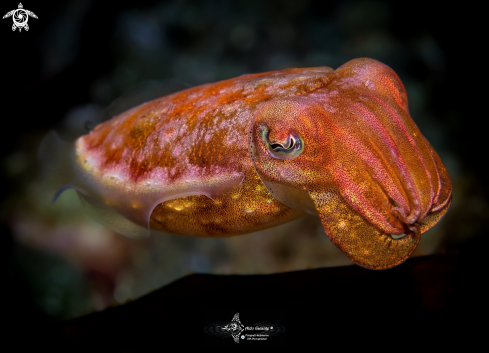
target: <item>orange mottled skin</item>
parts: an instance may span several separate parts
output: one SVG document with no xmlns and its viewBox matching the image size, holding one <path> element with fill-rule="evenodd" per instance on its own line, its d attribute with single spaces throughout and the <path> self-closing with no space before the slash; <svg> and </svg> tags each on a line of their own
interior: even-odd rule
<svg viewBox="0 0 489 353">
<path fill-rule="evenodd" d="M 328 75 L 332 70 L 328 68 L 293 69 L 250 75 L 244 75 L 233 79 L 191 88 L 153 101 L 142 105 L 125 114 L 97 126 L 93 132 L 83 138 L 87 152 L 94 151 L 100 154 L 102 170 L 123 162 L 130 170 L 131 180 L 136 181 L 144 177 L 154 168 L 164 166 L 170 168 L 176 167 L 175 174 L 170 175 L 170 181 L 177 180 L 188 164 L 203 167 L 217 165 L 235 170 L 241 166 L 234 161 L 248 157 L 247 128 L 259 104 L 272 99 L 302 94 L 325 86 L 330 78 Z M 191 139 L 193 143 L 184 154 L 174 155 L 173 150 L 180 144 L 187 142 L 186 139 Z M 176 119 L 180 119 L 180 124 L 167 128 L 166 126 Z M 223 144 L 226 138 L 237 142 L 227 145 Z M 184 127 L 185 132 L 172 137 Z M 166 141 L 165 147 L 161 148 L 161 141 Z M 218 125 L 227 125 L 221 129 Z M 237 117 L 238 112 L 243 116 Z"/>
<path fill-rule="evenodd" d="M 95 130 L 77 140 L 75 146 L 76 162 L 104 204 L 139 226 L 188 236 L 219 237 L 248 233 L 287 222 L 308 213 L 319 214 L 328 238 L 356 263 L 367 268 L 379 269 L 392 267 L 404 261 L 415 249 L 421 234 L 436 224 L 448 209 L 451 198 L 450 178 L 437 154 L 421 134 L 409 115 L 405 90 L 397 75 L 388 67 L 372 59 L 356 59 L 335 70 L 326 67 L 285 70 L 249 75 L 189 89 L 143 104 L 97 126 Z M 271 142 L 284 144 L 293 132 L 304 140 L 304 151 L 293 159 L 281 159 L 271 154 L 264 139 L 265 129 Z M 399 240 L 390 235 L 404 235 Z"/>
</svg>

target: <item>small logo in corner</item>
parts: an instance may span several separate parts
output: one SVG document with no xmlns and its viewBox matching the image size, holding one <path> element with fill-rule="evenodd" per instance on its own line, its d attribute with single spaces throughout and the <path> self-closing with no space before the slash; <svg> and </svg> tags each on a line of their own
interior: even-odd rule
<svg viewBox="0 0 489 353">
<path fill-rule="evenodd" d="M 240 334 L 244 331 L 244 327 L 241 323 L 239 319 L 239 313 L 236 313 L 230 323 L 222 327 L 222 331 L 223 330 L 229 333 L 233 338 L 236 343 L 239 343 L 239 338 Z M 243 339 L 244 337 L 245 336 L 240 337 Z"/>
<path fill-rule="evenodd" d="M 39 17 L 32 12 L 28 10 L 24 9 L 22 3 L 19 3 L 18 8 L 9 12 L 3 16 L 3 19 L 12 16 L 13 22 L 12 30 L 15 31 L 16 28 L 19 28 L 20 33 L 23 27 L 27 32 L 29 30 L 28 21 L 29 16 L 30 16 L 37 19 Z"/>
</svg>

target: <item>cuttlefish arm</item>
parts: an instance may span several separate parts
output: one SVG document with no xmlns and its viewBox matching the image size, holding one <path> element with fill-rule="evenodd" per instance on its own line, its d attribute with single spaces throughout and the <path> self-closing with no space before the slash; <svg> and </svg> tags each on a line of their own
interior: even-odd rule
<svg viewBox="0 0 489 353">
<path fill-rule="evenodd" d="M 418 244 L 421 234 L 435 225 L 447 211 L 451 200 L 451 184 L 449 175 L 439 157 L 421 133 L 409 115 L 406 92 L 399 78 L 390 68 L 372 59 L 356 59 L 336 69 L 334 78 L 325 88 L 300 96 L 266 102 L 258 113 L 251 128 L 250 148 L 254 165 L 262 181 L 277 199 L 290 207 L 319 215 L 325 231 L 330 240 L 354 262 L 366 268 L 383 269 L 400 264 L 410 256 Z"/>
</svg>

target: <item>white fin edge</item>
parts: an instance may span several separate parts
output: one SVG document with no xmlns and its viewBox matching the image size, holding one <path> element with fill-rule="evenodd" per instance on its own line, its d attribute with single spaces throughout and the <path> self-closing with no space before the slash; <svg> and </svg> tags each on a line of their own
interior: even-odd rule
<svg viewBox="0 0 489 353">
<path fill-rule="evenodd" d="M 244 178 L 244 174 L 238 172 L 221 175 L 209 179 L 204 185 L 197 180 L 186 180 L 173 184 L 171 188 L 164 187 L 141 189 L 128 188 L 124 190 L 99 183 L 88 172 L 78 165 L 73 143 L 62 141 L 55 132 L 51 131 L 44 137 L 39 149 L 38 158 L 42 168 L 41 175 L 44 186 L 53 196 L 52 202 L 54 203 L 61 193 L 69 189 L 74 189 L 77 193 L 84 208 L 95 220 L 121 234 L 133 238 L 143 238 L 148 237 L 150 233 L 149 222 L 151 214 L 156 206 L 163 202 L 178 198 L 195 195 L 203 195 L 211 199 L 231 189 L 240 187 Z"/>
</svg>

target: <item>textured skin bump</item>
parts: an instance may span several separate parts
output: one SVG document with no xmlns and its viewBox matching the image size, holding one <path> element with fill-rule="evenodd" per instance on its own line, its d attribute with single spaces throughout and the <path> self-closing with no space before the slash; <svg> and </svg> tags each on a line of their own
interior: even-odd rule
<svg viewBox="0 0 489 353">
<path fill-rule="evenodd" d="M 435 225 L 447 211 L 451 200 L 451 181 L 443 163 L 410 117 L 405 89 L 396 74 L 388 67 L 372 59 L 355 59 L 335 70 L 325 67 L 284 70 L 244 76 L 188 89 L 141 105 L 97 126 L 95 130 L 77 140 L 75 146 L 77 165 L 90 180 L 100 199 L 126 218 L 143 227 L 189 236 L 220 237 L 244 234 L 288 222 L 307 213 L 318 214 L 330 240 L 356 263 L 367 268 L 384 269 L 400 264 L 412 254 L 422 234 Z M 269 149 L 272 143 L 286 144 L 293 133 L 304 140 L 303 153 L 291 159 L 279 159 Z M 268 130 L 269 145 L 263 139 L 264 128 Z"/>
</svg>

